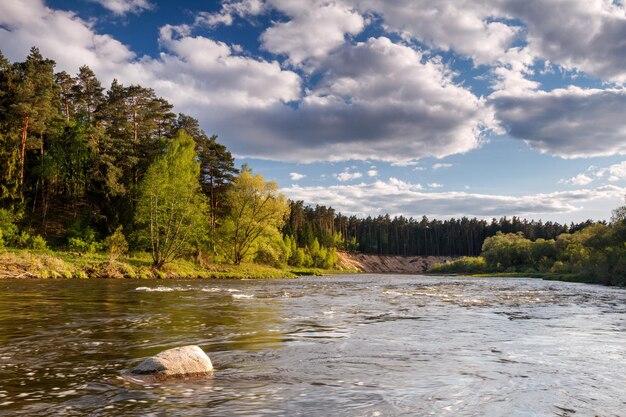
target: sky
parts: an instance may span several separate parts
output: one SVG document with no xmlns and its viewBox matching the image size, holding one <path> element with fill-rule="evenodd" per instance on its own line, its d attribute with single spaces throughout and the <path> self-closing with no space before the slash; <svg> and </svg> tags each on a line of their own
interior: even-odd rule
<svg viewBox="0 0 626 417">
<path fill-rule="evenodd" d="M 485 218 L 511 216 L 562 222 L 609 219 L 613 208 L 623 204 L 626 186 L 626 8 L 620 0 L 231 0 L 221 1 L 95 0 L 0 0 L 0 49 L 10 61 L 23 61 L 32 45 L 57 62 L 57 69 L 75 73 L 82 64 L 91 67 L 106 87 L 115 78 L 125 85 L 136 84 L 151 88 L 175 105 L 175 110 L 196 117 L 207 134 L 216 134 L 241 164 L 245 162 L 268 179 L 276 180 L 289 198 L 333 207 L 345 214 L 448 218 L 463 216 Z"/>
</svg>

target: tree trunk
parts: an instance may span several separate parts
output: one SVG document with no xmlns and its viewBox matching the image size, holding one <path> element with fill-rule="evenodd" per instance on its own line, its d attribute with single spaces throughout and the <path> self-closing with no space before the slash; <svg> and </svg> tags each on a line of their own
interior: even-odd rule
<svg viewBox="0 0 626 417">
<path fill-rule="evenodd" d="M 41 169 L 40 177 L 41 187 L 41 192 L 42 200 L 41 198 L 42 210 L 42 225 L 43 235 L 46 236 L 47 234 L 47 221 L 48 201 L 45 184 L 44 170 L 45 166 L 44 161 L 44 142 L 43 129 L 40 133 L 40 147 Z"/>
<path fill-rule="evenodd" d="M 21 160 L 20 175 L 20 179 L 19 183 L 21 187 L 24 181 L 25 159 L 25 152 L 27 135 L 29 122 L 29 117 L 27 114 L 24 119 L 22 131 L 21 146 Z"/>
<path fill-rule="evenodd" d="M 69 105 L 69 101 L 67 95 L 65 97 L 65 105 L 66 117 L 66 121 L 69 125 L 70 120 Z"/>
</svg>

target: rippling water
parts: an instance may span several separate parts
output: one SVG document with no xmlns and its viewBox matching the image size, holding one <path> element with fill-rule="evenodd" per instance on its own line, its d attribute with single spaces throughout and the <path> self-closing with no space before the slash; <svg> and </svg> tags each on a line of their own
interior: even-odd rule
<svg viewBox="0 0 626 417">
<path fill-rule="evenodd" d="M 443 278 L 412 276 L 356 275 L 272 281 L 0 281 L 0 416 L 269 416 L 626 416 L 626 290 L 529 279 Z M 196 381 L 148 385 L 135 384 L 121 378 L 121 372 L 164 349 L 187 344 L 199 344 L 210 356 L 216 369 L 214 378 Z"/>
</svg>

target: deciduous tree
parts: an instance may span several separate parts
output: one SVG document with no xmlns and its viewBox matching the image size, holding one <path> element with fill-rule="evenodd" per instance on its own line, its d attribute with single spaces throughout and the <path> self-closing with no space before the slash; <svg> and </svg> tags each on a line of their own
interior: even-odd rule
<svg viewBox="0 0 626 417">
<path fill-rule="evenodd" d="M 201 192 L 198 177 L 200 171 L 193 139 L 181 129 L 168 144 L 165 153 L 156 159 L 149 168 L 140 187 L 140 194 L 137 206 L 136 219 L 140 229 L 149 242 L 154 266 L 158 268 L 171 261 L 185 252 L 191 250 L 205 232 L 205 220 L 208 207 L 205 199 Z"/>
</svg>

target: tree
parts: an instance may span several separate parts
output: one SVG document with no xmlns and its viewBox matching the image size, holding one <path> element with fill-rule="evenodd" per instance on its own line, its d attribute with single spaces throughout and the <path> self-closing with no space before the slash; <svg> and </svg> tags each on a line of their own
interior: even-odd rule
<svg viewBox="0 0 626 417">
<path fill-rule="evenodd" d="M 611 223 L 612 222 L 614 224 L 618 224 L 622 222 L 626 221 L 626 205 L 617 208 L 612 211 Z M 626 198 L 625 196 L 625 200 L 626 202 Z"/>
<path fill-rule="evenodd" d="M 69 125 L 71 114 L 70 105 L 72 98 L 72 91 L 76 89 L 76 80 L 64 71 L 55 74 L 55 80 L 61 91 L 62 107 L 63 112 L 65 115 L 66 121 Z"/>
<path fill-rule="evenodd" d="M 19 175 L 21 162 L 16 131 L 11 128 L 12 124 L 12 111 L 15 101 L 15 95 L 16 73 L 13 67 L 0 51 L 0 168 L 0 206 L 13 208 L 15 202 L 19 202 L 22 196 L 19 181 Z"/>
<path fill-rule="evenodd" d="M 156 159 L 149 168 L 141 184 L 136 214 L 136 221 L 144 236 L 149 239 L 154 267 L 159 268 L 194 247 L 204 233 L 204 221 L 208 207 L 205 199 L 200 190 L 198 179 L 200 169 L 193 139 L 181 129 L 168 144 L 164 154 Z"/>
<path fill-rule="evenodd" d="M 221 210 L 221 204 L 228 185 L 234 180 L 235 176 L 238 172 L 234 165 L 234 159 L 225 146 L 217 142 L 217 136 L 213 135 L 209 138 L 200 127 L 197 120 L 189 116 L 180 113 L 175 125 L 180 129 L 184 129 L 192 136 L 195 141 L 200 163 L 200 183 L 204 194 L 209 198 L 210 208 L 211 243 L 213 251 L 215 251 L 215 234 L 217 227 L 217 220 Z"/>
<path fill-rule="evenodd" d="M 76 82 L 72 87 L 73 91 L 71 93 L 76 100 L 80 116 L 85 119 L 88 125 L 92 124 L 93 115 L 98 105 L 104 100 L 103 91 L 104 89 L 94 73 L 88 66 L 85 65 L 80 67 Z"/>
<path fill-rule="evenodd" d="M 253 249 L 259 240 L 276 236 L 276 231 L 281 230 L 289 213 L 289 206 L 284 195 L 279 193 L 277 183 L 272 181 L 266 182 L 260 174 L 253 175 L 251 171 L 244 167 L 238 177 L 236 177 L 226 194 L 226 205 L 228 209 L 224 222 L 220 229 L 222 243 L 221 247 L 225 252 L 226 257 L 235 264 L 239 264 L 249 256 L 253 255 Z"/>
<path fill-rule="evenodd" d="M 21 121 L 20 172 L 20 185 L 23 185 L 26 159 L 26 149 L 28 134 L 31 129 L 39 134 L 40 144 L 40 149 L 42 156 L 44 151 L 43 134 L 49 121 L 54 117 L 56 108 L 54 103 L 57 96 L 57 86 L 54 79 L 54 60 L 44 59 L 37 48 L 33 47 L 24 63 L 16 64 L 18 79 L 16 87 L 16 99 L 12 109 Z"/>
</svg>

